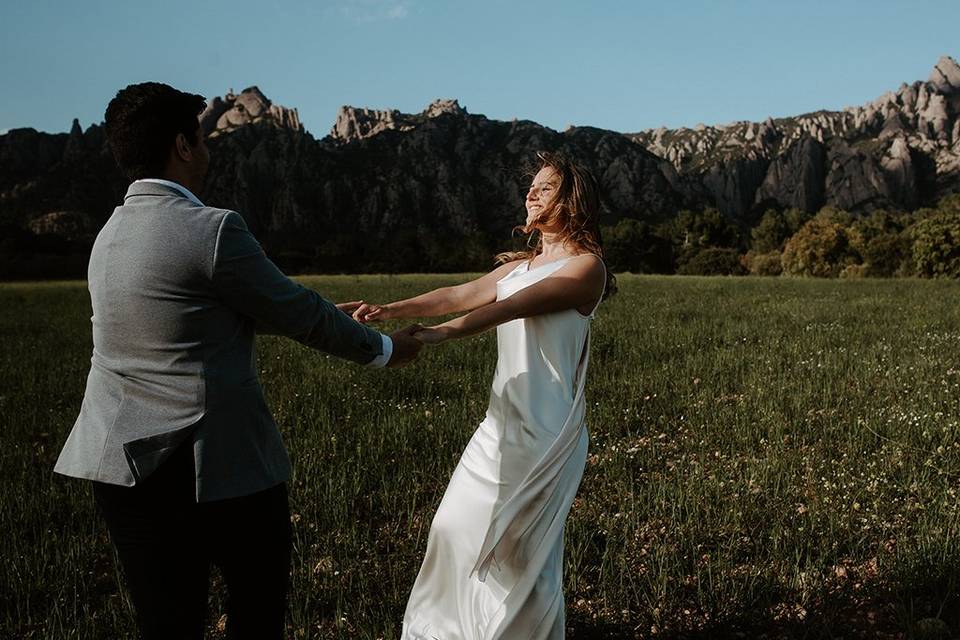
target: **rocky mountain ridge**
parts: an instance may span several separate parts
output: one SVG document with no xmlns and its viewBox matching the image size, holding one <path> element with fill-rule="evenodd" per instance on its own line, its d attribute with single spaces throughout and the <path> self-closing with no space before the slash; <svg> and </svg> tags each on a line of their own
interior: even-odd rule
<svg viewBox="0 0 960 640">
<path fill-rule="evenodd" d="M 214 97 L 200 117 L 201 128 L 208 137 L 214 137 L 234 130 L 242 126 L 259 122 L 265 122 L 282 128 L 303 131 L 297 109 L 273 104 L 260 90 L 256 85 L 245 89 L 239 94 L 235 94 L 232 89 L 222 98 Z"/>
<path fill-rule="evenodd" d="M 437 99 L 419 114 L 404 114 L 396 110 L 379 110 L 354 107 L 347 105 L 341 107 L 329 135 L 332 140 L 344 144 L 372 136 L 385 131 L 409 131 L 417 127 L 425 119 L 434 118 L 444 114 L 452 114 L 458 116 L 467 116 L 467 111 L 459 105 L 458 100 Z"/>
<path fill-rule="evenodd" d="M 672 220 L 683 209 L 717 208 L 740 229 L 750 229 L 766 208 L 814 211 L 827 204 L 858 213 L 883 208 L 910 212 L 960 188 L 960 66 L 946 56 L 938 62 L 928 80 L 903 86 L 862 107 L 714 127 L 622 133 L 581 126 L 559 132 L 527 120 L 497 121 L 467 111 L 455 100 L 436 100 L 418 114 L 343 106 L 328 136 L 318 140 L 305 131 L 295 110 L 274 105 L 256 86 L 212 100 L 200 119 L 213 155 L 203 201 L 240 211 L 271 254 L 287 268 L 320 271 L 438 271 L 485 268 L 492 254 L 508 246 L 511 229 L 523 219 L 523 197 L 536 150 L 561 150 L 596 173 L 605 194 L 601 222 L 612 225 L 625 218 L 657 224 Z M 75 120 L 69 134 L 47 134 L 20 128 L 0 136 L 0 253 L 32 256 L 52 238 L 82 252 L 123 195 L 127 184 L 114 165 L 100 124 L 83 131 Z"/>
<path fill-rule="evenodd" d="M 671 163 L 681 177 L 703 188 L 706 196 L 729 215 L 744 216 L 750 209 L 764 206 L 795 207 L 812 212 L 825 204 L 856 211 L 881 207 L 910 210 L 958 187 L 960 172 L 960 67 L 954 59 L 945 55 L 938 60 L 927 81 L 905 83 L 864 106 L 849 107 L 841 111 L 821 111 L 790 118 L 767 119 L 763 122 L 737 122 L 727 125 L 673 129 L 660 128 L 626 135 Z"/>
</svg>

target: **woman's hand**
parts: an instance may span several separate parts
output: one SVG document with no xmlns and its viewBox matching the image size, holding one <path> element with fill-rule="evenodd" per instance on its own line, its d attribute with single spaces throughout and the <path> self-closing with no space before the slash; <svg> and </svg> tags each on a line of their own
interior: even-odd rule
<svg viewBox="0 0 960 640">
<path fill-rule="evenodd" d="M 382 305 L 367 303 L 360 301 L 359 305 L 353 309 L 352 313 L 355 320 L 362 323 L 377 322 L 391 318 L 389 305 Z"/>
<path fill-rule="evenodd" d="M 414 338 L 427 345 L 437 345 L 452 338 L 452 335 L 448 327 L 439 325 L 431 327 L 424 327 L 412 334 Z"/>
<path fill-rule="evenodd" d="M 352 314 L 361 306 L 365 303 L 361 300 L 359 301 L 350 301 L 352 302 L 339 303 L 335 305 L 337 309 L 347 314 Z"/>
</svg>

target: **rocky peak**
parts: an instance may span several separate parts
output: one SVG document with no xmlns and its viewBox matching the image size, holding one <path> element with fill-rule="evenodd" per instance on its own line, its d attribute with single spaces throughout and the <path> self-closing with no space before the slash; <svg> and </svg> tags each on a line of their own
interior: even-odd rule
<svg viewBox="0 0 960 640">
<path fill-rule="evenodd" d="M 202 130 L 210 137 L 214 137 L 242 126 L 256 122 L 267 122 L 279 127 L 302 131 L 303 129 L 296 109 L 273 104 L 255 85 L 244 90 L 239 94 L 235 94 L 231 88 L 223 98 L 217 97 L 212 99 L 200 117 Z"/>
<path fill-rule="evenodd" d="M 434 118 L 444 114 L 463 115 L 467 114 L 467 110 L 460 106 L 457 99 L 436 99 L 423 111 L 423 115 L 429 118 Z"/>
<path fill-rule="evenodd" d="M 67 142 L 64 152 L 64 159 L 72 159 L 82 157 L 86 151 L 86 146 L 83 131 L 79 123 L 78 119 L 74 118 L 72 124 L 71 129 L 68 135 Z"/>
<path fill-rule="evenodd" d="M 944 55 L 938 61 L 934 67 L 928 80 L 929 83 L 935 87 L 942 93 L 951 93 L 960 90 L 960 66 L 952 57 Z"/>
<path fill-rule="evenodd" d="M 437 99 L 432 102 L 419 114 L 404 114 L 397 110 L 380 110 L 354 107 L 345 105 L 340 108 L 330 134 L 335 141 L 342 143 L 368 138 L 385 131 L 408 131 L 423 123 L 427 119 L 435 118 L 447 114 L 462 116 L 467 114 L 467 110 L 460 106 L 457 99 Z"/>
<path fill-rule="evenodd" d="M 406 121 L 410 118 L 396 110 L 379 110 L 353 107 L 345 104 L 338 111 L 335 123 L 331 129 L 330 136 L 338 142 L 347 142 L 367 138 L 387 130 L 397 130 L 404 131 L 413 128 L 413 123 Z"/>
<path fill-rule="evenodd" d="M 215 159 L 203 198 L 246 213 L 251 226 L 279 253 L 320 245 L 331 248 L 319 268 L 340 270 L 343 256 L 359 254 L 349 268 L 459 270 L 481 264 L 461 251 L 459 256 L 433 250 L 437 229 L 465 246 L 491 246 L 508 236 L 522 208 L 523 179 L 516 165 L 539 149 L 560 150 L 595 172 L 605 191 L 605 220 L 614 225 L 623 216 L 657 223 L 668 220 L 680 210 L 715 207 L 744 229 L 754 224 L 765 209 L 797 208 L 812 212 L 826 205 L 863 213 L 878 208 L 909 211 L 960 190 L 960 72 L 953 58 L 940 58 L 930 78 L 905 84 L 860 106 L 759 121 L 652 130 L 628 135 L 587 127 L 572 127 L 562 134 L 529 121 L 502 122 L 467 113 L 456 100 L 436 100 L 414 114 L 346 106 L 340 109 L 330 137 L 319 140 L 304 135 L 293 144 L 271 144 L 288 131 L 270 125 L 247 127 L 237 135 L 220 135 L 209 145 Z M 69 135 L 50 135 L 23 128 L 0 136 L 0 216 L 39 236 L 56 235 L 88 243 L 128 184 L 107 153 L 103 129 L 93 126 L 83 133 L 75 122 Z M 213 99 L 203 115 L 204 126 L 213 136 L 253 121 L 300 128 L 295 111 L 273 105 L 258 88 Z M 371 237 L 391 240 L 377 257 L 361 256 Z M 250 153 L 250 142 L 270 143 L 270 153 Z M 418 230 L 404 241 L 394 232 Z"/>
<path fill-rule="evenodd" d="M 821 198 L 855 209 L 883 206 L 910 209 L 923 199 L 932 184 L 948 184 L 960 178 L 960 66 L 952 57 L 944 56 L 938 60 L 928 80 L 901 84 L 897 91 L 888 91 L 869 103 L 836 111 L 820 111 L 758 123 L 736 122 L 727 125 L 672 129 L 655 129 L 627 135 L 673 165 L 676 171 L 691 181 L 702 180 L 723 210 L 723 202 L 747 202 L 747 197 L 732 197 L 751 190 L 755 178 L 743 162 L 767 163 L 767 174 L 753 202 L 775 201 L 781 206 L 800 206 L 809 210 L 822 204 Z M 724 211 L 738 216 L 746 212 L 745 206 Z M 724 175 L 726 181 L 711 178 Z M 830 193 L 844 191 L 843 197 Z"/>
</svg>

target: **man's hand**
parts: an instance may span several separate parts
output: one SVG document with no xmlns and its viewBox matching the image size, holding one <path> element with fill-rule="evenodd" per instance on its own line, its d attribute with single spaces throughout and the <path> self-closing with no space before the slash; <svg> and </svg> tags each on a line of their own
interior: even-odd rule
<svg viewBox="0 0 960 640">
<path fill-rule="evenodd" d="M 450 339 L 449 329 L 441 325 L 431 327 L 424 327 L 413 334 L 414 338 L 424 344 L 437 345 Z"/>
<path fill-rule="evenodd" d="M 409 363 L 415 359 L 423 346 L 422 342 L 413 337 L 413 334 L 423 329 L 422 325 L 414 324 L 393 333 L 390 336 L 393 343 L 393 349 L 391 357 L 385 366 L 390 367 L 400 367 Z"/>
<path fill-rule="evenodd" d="M 363 300 L 353 301 L 349 302 L 341 303 L 335 305 L 337 309 L 349 315 L 353 315 L 356 310 L 365 304 Z"/>
</svg>

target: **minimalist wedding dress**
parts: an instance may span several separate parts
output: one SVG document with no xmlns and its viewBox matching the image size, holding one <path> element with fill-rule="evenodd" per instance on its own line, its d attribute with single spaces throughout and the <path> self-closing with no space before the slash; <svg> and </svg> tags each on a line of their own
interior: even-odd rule
<svg viewBox="0 0 960 640">
<path fill-rule="evenodd" d="M 587 457 L 584 386 L 589 354 L 590 317 L 572 309 L 513 321 L 497 327 L 498 360 L 486 416 L 470 440 L 452 476 L 431 526 L 425 558 L 409 599 L 404 616 L 402 638 L 410 640 L 556 639 L 564 636 L 565 611 L 562 591 L 563 527 L 580 482 Z M 498 301 L 551 275 L 571 258 L 564 258 L 532 268 L 525 261 L 496 284 Z"/>
</svg>

